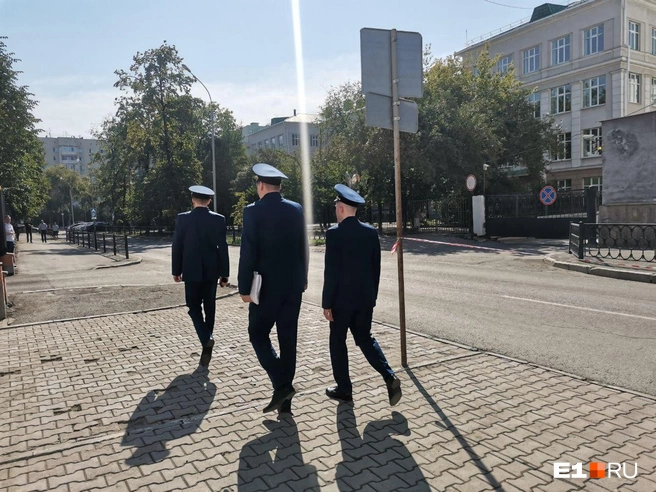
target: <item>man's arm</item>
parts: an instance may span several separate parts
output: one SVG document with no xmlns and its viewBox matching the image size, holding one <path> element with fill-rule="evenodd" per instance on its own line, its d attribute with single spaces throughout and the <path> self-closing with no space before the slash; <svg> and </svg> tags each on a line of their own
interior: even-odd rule
<svg viewBox="0 0 656 492">
<path fill-rule="evenodd" d="M 177 216 L 176 220 L 174 236 L 172 244 L 172 275 L 175 277 L 179 277 L 182 273 L 183 247 L 184 239 L 183 225 L 184 223 L 183 217 L 185 216 L 181 214 Z M 176 281 L 180 281 L 177 278 Z"/>
<path fill-rule="evenodd" d="M 381 266 L 381 251 L 379 238 L 377 233 L 374 229 L 373 234 L 375 242 L 373 257 L 373 264 L 374 286 L 374 305 L 377 298 L 379 289 Z"/>
<path fill-rule="evenodd" d="M 220 229 L 219 248 L 218 252 L 219 258 L 219 273 L 220 277 L 228 278 L 230 273 L 229 252 L 227 242 L 227 232 L 226 221 L 224 217 L 220 217 Z"/>
<path fill-rule="evenodd" d="M 330 229 L 326 231 L 326 251 L 325 256 L 324 283 L 322 295 L 322 307 L 326 310 L 332 310 L 337 290 L 337 285 L 339 277 L 339 264 L 338 249 L 335 235 L 336 229 Z"/>
<path fill-rule="evenodd" d="M 243 212 L 243 225 L 240 250 L 240 255 L 238 273 L 238 286 L 240 295 L 249 297 L 252 286 L 253 274 L 255 270 L 256 256 L 256 227 L 254 215 L 254 207 L 248 205 Z"/>
</svg>

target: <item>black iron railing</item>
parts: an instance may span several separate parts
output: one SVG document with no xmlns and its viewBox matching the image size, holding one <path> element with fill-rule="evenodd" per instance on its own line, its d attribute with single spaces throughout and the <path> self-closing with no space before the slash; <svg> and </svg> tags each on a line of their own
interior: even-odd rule
<svg viewBox="0 0 656 492">
<path fill-rule="evenodd" d="M 577 255 L 580 260 L 587 256 L 600 258 L 652 262 L 656 262 L 656 224 L 615 224 L 605 223 L 593 224 L 580 222 L 576 223 L 572 222 L 570 226 L 569 252 Z"/>
<path fill-rule="evenodd" d="M 79 245 L 85 248 L 112 254 L 116 256 L 123 256 L 129 260 L 129 246 L 128 235 L 125 233 L 121 234 L 102 232 L 71 230 L 66 231 L 66 238 L 69 243 Z"/>
</svg>

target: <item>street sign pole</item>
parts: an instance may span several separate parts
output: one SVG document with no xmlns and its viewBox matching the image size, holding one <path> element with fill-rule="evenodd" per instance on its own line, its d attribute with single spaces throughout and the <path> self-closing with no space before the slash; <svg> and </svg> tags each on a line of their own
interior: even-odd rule
<svg viewBox="0 0 656 492">
<path fill-rule="evenodd" d="M 391 57 L 392 79 L 392 103 L 393 125 L 393 137 L 395 172 L 396 225 L 397 231 L 397 247 L 396 252 L 397 256 L 398 268 L 399 302 L 400 336 L 401 340 L 401 363 L 403 367 L 407 367 L 406 323 L 405 312 L 404 279 L 403 254 L 403 222 L 402 205 L 401 182 L 401 167 L 400 134 L 399 124 L 400 118 L 399 112 L 398 77 L 397 54 L 397 33 L 396 29 L 391 29 Z"/>
</svg>

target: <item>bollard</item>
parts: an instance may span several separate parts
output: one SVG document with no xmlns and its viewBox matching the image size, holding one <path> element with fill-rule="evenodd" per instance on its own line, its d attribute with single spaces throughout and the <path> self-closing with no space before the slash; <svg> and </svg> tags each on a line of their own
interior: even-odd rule
<svg viewBox="0 0 656 492">
<path fill-rule="evenodd" d="M 579 236 L 578 253 L 578 257 L 580 260 L 584 259 L 584 254 L 585 250 L 584 250 L 586 238 L 586 229 L 585 225 L 583 221 L 579 221 Z"/>
<path fill-rule="evenodd" d="M 112 235 L 113 241 L 113 253 L 115 257 L 117 254 L 116 239 L 116 235 L 114 234 Z"/>
<path fill-rule="evenodd" d="M 94 231 L 94 247 L 95 251 L 98 251 L 98 245 L 97 234 L 95 230 Z"/>
<path fill-rule="evenodd" d="M 128 259 L 129 259 L 128 244 L 128 238 L 127 234 L 124 235 L 125 247 L 125 258 Z"/>
<path fill-rule="evenodd" d="M 6 319 L 7 315 L 7 297 L 5 279 L 5 273 L 2 267 L 2 263 L 0 263 L 0 320 Z"/>
<path fill-rule="evenodd" d="M 107 252 L 106 245 L 106 239 L 105 234 L 104 232 L 102 236 L 103 238 L 103 252 L 105 253 Z"/>
</svg>

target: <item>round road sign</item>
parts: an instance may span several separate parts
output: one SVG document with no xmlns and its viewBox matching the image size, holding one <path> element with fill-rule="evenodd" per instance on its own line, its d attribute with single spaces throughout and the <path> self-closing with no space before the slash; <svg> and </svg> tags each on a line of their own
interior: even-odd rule
<svg viewBox="0 0 656 492">
<path fill-rule="evenodd" d="M 548 206 L 553 204 L 557 198 L 557 192 L 553 186 L 544 186 L 540 192 L 539 196 L 540 200 L 543 204 Z"/>
<path fill-rule="evenodd" d="M 477 184 L 477 180 L 475 176 L 471 174 L 467 176 L 466 181 L 466 186 L 468 190 L 468 191 L 473 192 L 475 189 Z"/>
</svg>

